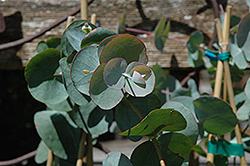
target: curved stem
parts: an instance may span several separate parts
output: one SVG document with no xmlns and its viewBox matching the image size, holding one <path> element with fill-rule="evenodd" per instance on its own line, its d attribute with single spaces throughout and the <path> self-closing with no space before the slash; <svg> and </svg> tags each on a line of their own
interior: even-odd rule
<svg viewBox="0 0 250 166">
<path fill-rule="evenodd" d="M 155 148 L 160 161 L 160 165 L 163 166 L 165 166 L 165 161 L 163 160 L 163 156 L 158 143 L 155 137 L 154 139 L 153 137 L 152 142 Z"/>
<path fill-rule="evenodd" d="M 137 115 L 140 120 L 142 120 L 144 117 L 139 111 L 129 100 L 124 97 L 122 101 L 124 102 L 122 103 L 124 103 L 131 108 L 133 112 Z"/>
</svg>

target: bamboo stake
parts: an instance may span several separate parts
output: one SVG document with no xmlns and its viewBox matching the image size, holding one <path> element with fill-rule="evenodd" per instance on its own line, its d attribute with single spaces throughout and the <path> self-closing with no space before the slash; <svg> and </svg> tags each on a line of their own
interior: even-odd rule
<svg viewBox="0 0 250 166">
<path fill-rule="evenodd" d="M 214 97 L 216 97 L 220 98 L 221 90 L 222 79 L 223 73 L 223 63 L 222 61 L 218 61 L 217 64 L 216 76 L 215 80 L 214 93 Z M 222 41 L 222 36 L 220 24 L 220 20 L 217 18 L 215 19 L 217 31 L 219 43 L 223 42 Z M 207 156 L 207 166 L 213 165 L 214 161 L 214 154 L 212 153 L 208 153 Z M 213 137 L 213 135 L 211 134 L 209 134 L 208 139 L 208 141 L 211 141 Z"/>
<path fill-rule="evenodd" d="M 92 14 L 91 17 L 91 23 L 94 25 L 96 25 L 96 14 Z"/>
<path fill-rule="evenodd" d="M 66 27 L 68 27 L 71 23 L 72 22 L 73 22 L 75 17 L 73 16 L 68 16 L 67 20 L 67 24 Z"/>
<path fill-rule="evenodd" d="M 88 4 L 87 0 L 81 0 L 81 19 L 86 20 L 88 19 L 88 10 L 87 7 L 88 9 Z"/>
<path fill-rule="evenodd" d="M 46 166 L 52 166 L 53 164 L 53 153 L 50 149 L 48 152 L 48 157 L 47 161 Z"/>
<path fill-rule="evenodd" d="M 230 26 L 231 8 L 232 8 L 231 6 L 227 6 L 226 12 L 224 17 L 223 34 L 222 33 L 223 39 L 223 44 L 225 44 L 223 48 L 222 46 L 222 51 L 224 52 L 228 52 L 229 50 L 229 30 Z M 227 90 L 228 88 L 229 101 L 234 113 L 236 114 L 237 109 L 235 104 L 233 88 L 232 83 L 230 71 L 228 62 L 224 61 L 224 67 L 226 78 Z M 242 137 L 240 131 L 239 125 L 237 124 L 234 129 L 237 140 L 237 143 L 242 144 Z M 247 166 L 245 156 L 242 156 L 241 158 L 240 156 L 241 166 Z"/>
<path fill-rule="evenodd" d="M 83 164 L 83 159 L 85 148 L 85 143 L 87 136 L 87 135 L 83 130 L 82 132 L 81 139 L 79 145 L 78 157 L 77 161 L 76 166 L 82 166 Z"/>
</svg>

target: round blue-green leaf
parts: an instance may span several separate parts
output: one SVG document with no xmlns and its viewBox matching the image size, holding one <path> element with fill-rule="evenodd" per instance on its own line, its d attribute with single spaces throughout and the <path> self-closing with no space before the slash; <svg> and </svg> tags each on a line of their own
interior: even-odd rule
<svg viewBox="0 0 250 166">
<path fill-rule="evenodd" d="M 112 152 L 108 153 L 102 163 L 103 166 L 133 166 L 128 157 L 123 154 L 119 152 Z"/>
<path fill-rule="evenodd" d="M 103 77 L 103 72 L 106 64 L 104 63 L 100 65 L 99 65 L 97 69 L 94 72 L 91 79 L 89 89 L 90 96 L 93 102 L 101 108 L 105 110 L 108 110 L 113 108 L 118 104 L 119 104 L 123 97 L 124 96 L 122 91 L 120 90 L 116 90 L 109 88 L 108 87 L 105 83 Z"/>
<path fill-rule="evenodd" d="M 89 95 L 89 86 L 90 80 L 94 71 L 99 65 L 99 58 L 97 54 L 97 48 L 93 46 L 87 46 L 89 47 L 85 47 L 76 54 L 72 62 L 71 71 L 71 77 L 74 84 L 79 91 L 84 94 Z"/>
<path fill-rule="evenodd" d="M 242 121 L 248 120 L 249 118 L 250 112 L 249 107 L 250 109 L 250 100 L 248 99 L 247 99 L 242 106 L 238 109 L 236 114 L 238 119 Z"/>
<path fill-rule="evenodd" d="M 194 100 L 195 99 L 199 97 L 200 97 L 199 91 L 198 91 L 196 83 L 193 79 L 189 79 L 187 83 L 188 85 L 189 90 L 190 90 L 191 96 Z"/>
<path fill-rule="evenodd" d="M 49 150 L 47 146 L 44 142 L 44 141 L 41 140 L 38 146 L 37 151 L 35 158 L 35 162 L 38 164 L 41 164 L 45 162 L 46 160 L 47 162 L 48 154 Z"/>
<path fill-rule="evenodd" d="M 100 63 L 106 63 L 110 60 L 114 58 L 122 58 L 126 60 L 127 64 L 129 64 L 134 61 L 144 63 L 146 63 L 147 59 L 146 48 L 142 41 L 135 37 L 135 36 L 128 34 L 120 34 L 122 35 L 118 35 L 108 42 L 102 51 L 100 58 Z"/>
<path fill-rule="evenodd" d="M 80 51 L 81 49 L 81 43 L 84 38 L 87 34 L 82 28 L 87 24 L 92 30 L 96 28 L 94 25 L 88 22 L 84 22 L 80 24 L 72 27 L 68 27 L 66 31 L 66 36 L 68 40 L 71 45 L 76 51 Z"/>
<path fill-rule="evenodd" d="M 48 148 L 52 150 L 53 154 L 63 159 L 65 159 L 76 158 L 78 153 L 78 145 L 81 132 L 79 128 L 77 128 L 77 127 L 68 115 L 68 114 L 64 112 L 60 112 L 51 110 L 51 111 L 45 110 L 47 111 L 41 111 L 35 114 L 34 118 L 34 122 L 38 133 L 44 142 L 48 147 Z"/>
<path fill-rule="evenodd" d="M 184 159 L 188 157 L 188 156 L 191 151 L 192 146 L 193 146 L 191 141 L 184 135 L 180 133 L 168 133 L 160 136 L 157 140 L 161 151 L 163 155 L 163 159 L 166 165 L 175 166 L 179 166 L 183 163 Z M 152 141 L 147 141 L 143 143 L 136 147 L 132 154 L 131 159 L 133 166 L 160 166 L 160 161 Z"/>
<path fill-rule="evenodd" d="M 193 102 L 194 99 L 188 96 L 177 96 L 179 97 L 171 98 L 171 101 L 174 101 L 182 103 L 182 104 L 190 110 L 197 120 L 196 116 L 195 109 Z"/>
<path fill-rule="evenodd" d="M 101 41 L 107 37 L 114 35 L 116 35 L 116 33 L 111 30 L 110 30 L 106 28 L 103 28 L 99 27 L 93 30 L 84 37 L 81 43 L 81 47 L 83 48 L 83 47 L 93 44 L 99 44 Z"/>
<path fill-rule="evenodd" d="M 60 59 L 60 61 L 59 61 L 62 72 L 63 73 L 64 83 L 66 87 L 67 92 L 71 100 L 75 103 L 79 105 L 84 105 L 88 103 L 87 96 L 86 96 L 78 91 L 75 86 L 70 76 L 70 69 L 71 63 L 68 63 L 69 58 L 70 56 L 68 58 L 64 57 L 65 58 Z"/>
<path fill-rule="evenodd" d="M 250 28 L 249 26 L 250 22 L 250 13 L 249 13 L 245 16 L 244 17 L 239 24 L 238 30 L 237 33 L 237 43 L 240 48 L 244 46 L 243 45 L 247 42 L 247 38 L 249 34 Z"/>
<path fill-rule="evenodd" d="M 134 112 L 131 108 L 130 105 L 131 104 L 141 113 L 144 118 L 150 111 L 151 111 L 155 109 L 160 108 L 161 104 L 159 98 L 154 94 L 150 94 L 142 98 L 129 96 L 127 99 L 122 100 L 122 101 L 115 109 L 115 119 L 119 128 L 122 132 L 133 127 L 138 124 L 141 120 L 140 119 Z M 141 139 L 141 137 L 136 136 L 132 136 L 128 138 L 132 140 L 133 141 L 137 141 Z"/>
<path fill-rule="evenodd" d="M 173 91 L 172 95 L 171 93 L 171 98 L 174 98 L 180 96 L 191 96 L 191 93 L 189 89 L 187 88 L 182 87 L 180 88 L 179 88 Z"/>
<path fill-rule="evenodd" d="M 62 35 L 61 45 L 62 51 L 62 55 L 63 53 L 66 57 L 67 56 L 75 50 L 71 44 L 69 42 L 66 33 L 67 35 L 67 30 L 74 27 L 78 25 L 81 25 L 85 23 L 87 21 L 81 20 L 76 20 L 78 21 L 73 21 L 64 31 Z"/>
<path fill-rule="evenodd" d="M 141 122 L 132 128 L 127 130 L 126 131 L 121 133 L 120 135 L 127 136 L 153 136 L 157 134 L 158 132 L 163 131 L 179 131 L 185 129 L 187 125 L 187 123 L 185 119 L 181 113 L 174 109 L 158 109 L 151 111 Z"/>
<path fill-rule="evenodd" d="M 235 114 L 233 113 L 232 109 L 229 104 L 219 98 L 207 96 L 203 96 L 193 101 L 195 108 L 196 114 L 200 124 L 201 122 L 203 125 L 204 130 L 212 134 L 219 135 L 223 135 L 232 131 L 237 123 L 237 119 Z"/>
<path fill-rule="evenodd" d="M 154 90 L 155 82 L 155 76 L 153 71 L 147 66 L 141 63 L 135 62 L 133 62 L 129 64 L 126 70 L 127 77 L 125 85 L 125 89 L 130 95 L 138 97 L 143 97 L 149 94 Z"/>
<path fill-rule="evenodd" d="M 28 84 L 28 88 L 32 96 L 37 100 L 44 103 L 49 104 L 56 104 L 61 102 L 67 99 L 68 95 L 64 86 L 62 82 L 62 78 L 60 69 L 59 64 L 60 55 L 60 51 L 56 49 L 51 48 L 43 51 L 38 54 L 30 60 L 25 69 L 25 77 Z"/>
<path fill-rule="evenodd" d="M 122 58 L 115 58 L 111 60 L 110 60 L 106 65 L 104 69 L 103 76 L 105 82 L 108 87 L 112 89 L 120 90 L 124 87 L 125 83 L 125 77 L 123 75 L 125 72 L 127 65 L 126 61 Z"/>
<path fill-rule="evenodd" d="M 65 100 L 61 102 L 56 104 L 46 104 L 47 108 L 48 109 L 50 110 L 63 111 L 67 112 L 72 111 L 71 105 L 71 101 L 67 100 Z"/>
<path fill-rule="evenodd" d="M 245 55 L 241 48 L 240 48 L 234 43 L 230 43 L 230 47 L 231 55 L 233 58 L 233 62 L 241 69 L 245 69 L 248 65 L 247 61 L 246 60 Z"/>
<path fill-rule="evenodd" d="M 248 79 L 245 87 L 244 91 L 248 99 L 250 99 L 250 79 Z"/>
<path fill-rule="evenodd" d="M 36 49 L 36 50 L 38 53 L 44 50 L 49 48 L 46 42 L 45 41 L 41 41 L 37 44 Z"/>
<path fill-rule="evenodd" d="M 183 116 L 186 120 L 187 122 L 187 126 L 184 130 L 180 131 L 179 132 L 187 136 L 192 142 L 195 146 L 198 137 L 199 131 L 197 122 L 192 112 L 186 107 L 181 103 L 180 102 L 172 101 L 168 101 L 168 102 L 164 104 L 161 108 L 170 108 L 178 110 Z M 191 103 L 192 105 L 192 100 Z"/>
</svg>

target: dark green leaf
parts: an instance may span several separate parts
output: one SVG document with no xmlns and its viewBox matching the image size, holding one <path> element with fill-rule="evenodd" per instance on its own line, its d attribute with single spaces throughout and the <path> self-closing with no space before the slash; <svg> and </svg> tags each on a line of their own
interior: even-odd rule
<svg viewBox="0 0 250 166">
<path fill-rule="evenodd" d="M 59 50 L 60 50 L 61 46 L 61 38 L 57 37 L 53 37 L 49 39 L 46 41 L 46 42 L 49 48 L 55 48 Z"/>
<path fill-rule="evenodd" d="M 237 37 L 236 35 L 237 39 L 237 43 L 240 48 L 244 46 L 246 42 L 248 43 L 247 39 L 249 35 L 249 30 L 250 30 L 249 26 L 250 22 L 250 13 L 248 13 L 241 21 L 238 28 Z"/>
<path fill-rule="evenodd" d="M 168 36 L 168 33 L 170 29 L 170 21 L 167 22 L 167 26 L 166 23 L 166 18 L 162 18 L 157 25 L 155 29 L 155 35 L 154 39 L 155 45 L 158 50 L 162 51 L 164 47 L 164 44 Z"/>
<path fill-rule="evenodd" d="M 179 131 L 185 129 L 187 125 L 187 123 L 185 119 L 182 114 L 177 111 L 173 109 L 157 109 L 152 111 L 141 121 L 141 122 L 134 127 L 120 134 L 120 135 L 127 136 L 153 136 L 157 134 L 158 132 L 163 131 Z"/>
<path fill-rule="evenodd" d="M 192 147 L 192 151 L 193 150 L 199 154 L 200 155 L 204 157 L 206 157 L 206 153 L 202 148 L 201 146 L 197 145 L 196 145 Z"/>
<path fill-rule="evenodd" d="M 178 110 L 186 120 L 187 122 L 187 126 L 184 130 L 180 131 L 179 132 L 189 137 L 189 138 L 192 142 L 195 145 L 199 134 L 197 120 L 196 120 L 194 115 L 192 114 L 191 110 L 190 110 L 181 103 L 180 102 L 172 101 L 168 101 L 168 102 L 164 104 L 161 108 L 163 109 L 170 108 Z M 190 104 L 192 104 L 191 102 Z"/>
<path fill-rule="evenodd" d="M 117 36 L 115 35 L 111 36 L 110 36 L 101 41 L 98 48 L 98 56 L 100 57 L 101 54 L 104 48 L 107 44 L 109 42 L 114 38 Z"/>
<path fill-rule="evenodd" d="M 122 34 L 115 37 L 110 41 L 108 42 L 102 51 L 100 58 L 100 63 L 106 63 L 110 60 L 114 58 L 124 58 L 127 62 L 127 64 L 129 64 L 134 61 L 140 62 L 142 63 L 146 63 L 147 59 L 146 49 L 145 46 L 142 41 L 141 41 L 137 38 L 136 37 L 129 34 Z"/>
<path fill-rule="evenodd" d="M 128 104 L 125 98 L 116 108 L 115 111 L 115 119 L 120 130 L 123 131 L 124 131 L 131 128 L 136 125 L 141 121 L 137 115 L 133 112 L 129 104 L 130 103 L 145 117 L 149 112 L 155 109 L 160 108 L 160 102 L 157 96 L 153 94 L 150 94 L 145 97 L 141 98 L 138 98 L 130 96 L 127 99 L 129 103 Z M 133 137 L 129 137 L 131 140 L 136 141 L 140 139 L 142 137 L 138 137 L 134 136 Z"/>
<path fill-rule="evenodd" d="M 166 164 L 166 165 L 173 166 L 180 166 L 183 162 L 186 157 L 188 157 L 192 147 L 192 143 L 191 142 L 185 135 L 178 133 L 170 133 L 162 135 L 158 138 L 158 140 L 160 149 L 163 155 L 163 158 Z M 136 147 L 136 148 L 133 152 L 131 158 L 132 164 L 135 166 L 160 166 L 160 161 L 152 141 L 147 141 Z"/>
<path fill-rule="evenodd" d="M 235 114 L 233 113 L 232 109 L 229 104 L 222 100 L 218 98 L 206 96 L 202 96 L 194 101 L 195 109 L 198 120 L 203 124 L 203 128 L 208 132 L 217 135 L 222 135 L 231 132 L 234 128 L 237 123 L 237 119 Z"/>
<path fill-rule="evenodd" d="M 28 84 L 28 88 L 33 97 L 39 101 L 48 104 L 57 104 L 65 100 L 68 96 L 68 95 L 64 86 L 62 82 L 62 78 L 60 68 L 59 66 L 60 52 L 59 50 L 50 48 L 45 50 L 41 52 L 31 59 L 29 63 L 27 65 L 25 71 L 25 77 Z"/>
</svg>

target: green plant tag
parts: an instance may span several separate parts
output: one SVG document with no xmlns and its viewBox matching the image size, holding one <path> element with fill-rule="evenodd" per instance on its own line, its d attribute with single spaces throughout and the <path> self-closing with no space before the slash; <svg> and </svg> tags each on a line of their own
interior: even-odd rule
<svg viewBox="0 0 250 166">
<path fill-rule="evenodd" d="M 222 142 L 220 141 L 208 141 L 208 153 L 216 154 L 217 155 L 234 156 L 244 156 L 244 151 L 243 144 L 231 143 L 223 141 Z"/>
</svg>

